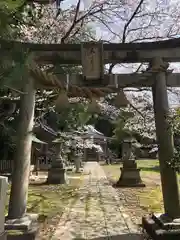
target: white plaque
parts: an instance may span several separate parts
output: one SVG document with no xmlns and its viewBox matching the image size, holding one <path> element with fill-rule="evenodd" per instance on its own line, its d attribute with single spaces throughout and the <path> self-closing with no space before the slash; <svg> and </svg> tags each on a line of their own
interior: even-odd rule
<svg viewBox="0 0 180 240">
<path fill-rule="evenodd" d="M 81 46 L 81 58 L 83 70 L 83 74 L 86 78 L 87 79 L 95 80 L 102 78 L 103 74 L 103 67 L 104 69 L 103 62 L 103 44 L 101 43 L 93 43 L 89 42 L 91 43 L 83 43 Z"/>
</svg>

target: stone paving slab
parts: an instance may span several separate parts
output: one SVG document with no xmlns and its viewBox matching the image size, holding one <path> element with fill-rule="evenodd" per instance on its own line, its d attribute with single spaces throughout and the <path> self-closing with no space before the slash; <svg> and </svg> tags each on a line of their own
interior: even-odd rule
<svg viewBox="0 0 180 240">
<path fill-rule="evenodd" d="M 96 240 L 119 240 L 139 240 L 143 239 L 138 231 L 137 227 L 133 225 L 127 213 L 122 206 L 118 196 L 115 189 L 110 185 L 102 168 L 97 162 L 87 162 L 84 167 L 84 172 L 90 172 L 89 176 L 85 176 L 82 185 L 80 192 L 80 197 L 72 208 L 69 204 L 66 210 L 61 219 L 60 223 L 58 225 L 52 240 L 83 240 L 87 239 Z"/>
</svg>

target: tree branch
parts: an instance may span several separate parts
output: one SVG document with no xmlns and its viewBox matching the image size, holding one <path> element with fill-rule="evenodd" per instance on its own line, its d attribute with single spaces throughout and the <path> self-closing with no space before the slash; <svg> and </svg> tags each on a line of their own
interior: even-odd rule
<svg viewBox="0 0 180 240">
<path fill-rule="evenodd" d="M 64 37 L 61 38 L 61 43 L 64 43 L 65 41 L 69 36 L 77 23 L 77 18 L 79 13 L 81 0 L 78 0 L 78 1 L 75 12 L 74 19 L 70 27 L 66 33 Z"/>
<path fill-rule="evenodd" d="M 123 32 L 122 43 L 125 43 L 126 37 L 126 32 L 128 28 L 135 16 L 138 12 L 140 8 L 144 1 L 145 0 L 140 0 L 139 4 L 138 5 L 130 18 L 126 24 L 125 24 Z M 116 64 L 111 64 L 109 68 L 109 74 L 111 74 L 113 69 L 115 65 Z"/>
</svg>

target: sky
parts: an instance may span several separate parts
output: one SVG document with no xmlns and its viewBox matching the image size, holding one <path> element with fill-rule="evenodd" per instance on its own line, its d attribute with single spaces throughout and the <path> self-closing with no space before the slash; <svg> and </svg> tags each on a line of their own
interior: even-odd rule
<svg viewBox="0 0 180 240">
<path fill-rule="evenodd" d="M 77 1 L 78 0 L 66 0 L 62 2 L 61 5 L 62 9 L 66 9 L 73 4 L 76 5 Z M 83 10 L 84 9 L 88 9 L 90 7 L 92 0 L 82 0 L 81 3 L 81 9 Z"/>
</svg>

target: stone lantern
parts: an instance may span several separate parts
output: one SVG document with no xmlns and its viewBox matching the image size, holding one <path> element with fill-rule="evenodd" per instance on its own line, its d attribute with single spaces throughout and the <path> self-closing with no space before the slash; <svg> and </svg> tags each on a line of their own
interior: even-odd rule
<svg viewBox="0 0 180 240">
<path fill-rule="evenodd" d="M 52 162 L 51 167 L 48 172 L 48 176 L 47 181 L 48 184 L 63 184 L 67 183 L 65 168 L 62 156 L 62 147 L 61 140 L 55 140 L 53 141 L 55 148 L 55 154 L 53 158 L 52 157 Z"/>
<path fill-rule="evenodd" d="M 141 177 L 140 176 L 140 170 L 141 169 L 137 168 L 137 163 L 135 162 L 135 158 L 133 152 L 133 143 L 135 143 L 135 141 L 130 137 L 123 140 L 122 154 L 123 166 L 121 169 L 121 175 L 117 183 L 116 184 L 117 187 L 144 187 L 145 185 L 142 181 Z"/>
</svg>

